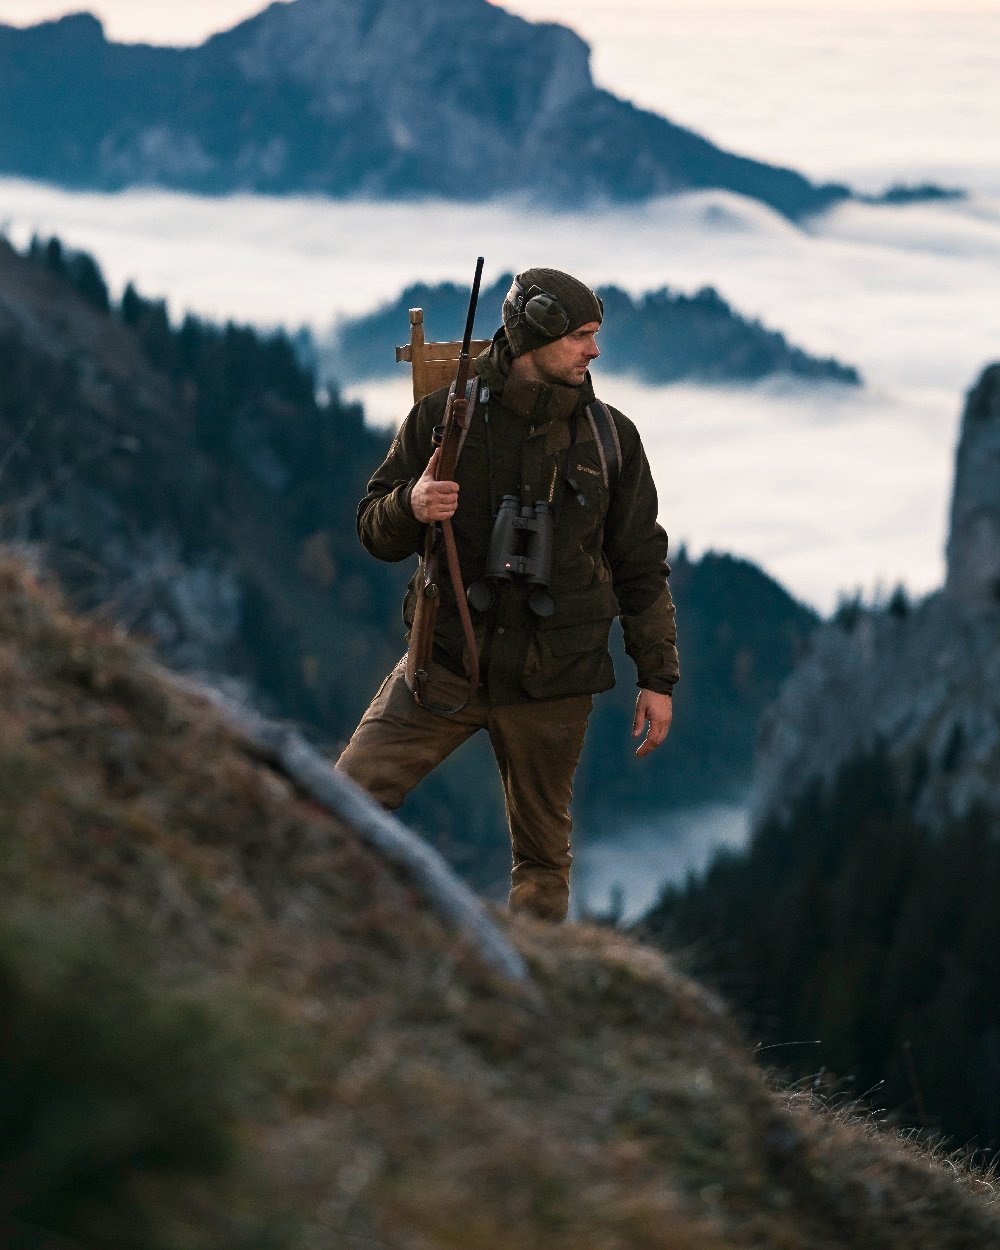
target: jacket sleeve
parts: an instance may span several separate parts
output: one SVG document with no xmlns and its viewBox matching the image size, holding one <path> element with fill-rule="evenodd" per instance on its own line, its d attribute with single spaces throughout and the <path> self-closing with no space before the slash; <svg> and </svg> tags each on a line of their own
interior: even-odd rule
<svg viewBox="0 0 1000 1250">
<path fill-rule="evenodd" d="M 413 515 L 410 498 L 413 487 L 425 469 L 431 453 L 435 406 L 431 395 L 412 408 L 394 439 L 385 460 L 372 477 L 366 494 L 359 504 L 357 518 L 358 534 L 365 549 L 379 560 L 399 562 L 421 550 L 425 527 Z"/>
<path fill-rule="evenodd" d="M 667 535 L 657 521 L 658 505 L 656 489 L 638 431 L 623 415 L 612 409 L 622 445 L 622 468 L 606 518 L 604 545 L 619 605 L 626 649 L 636 666 L 638 686 L 660 693 L 670 693 L 679 677 L 675 610 L 668 583 Z"/>
</svg>

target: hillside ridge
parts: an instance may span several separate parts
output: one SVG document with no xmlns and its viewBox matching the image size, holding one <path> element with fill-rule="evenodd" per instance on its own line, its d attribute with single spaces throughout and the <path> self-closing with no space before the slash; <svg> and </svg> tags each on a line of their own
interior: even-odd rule
<svg viewBox="0 0 1000 1250">
<path fill-rule="evenodd" d="M 506 1243 L 537 1250 L 744 1250 L 764 1244 L 808 1250 L 931 1250 L 998 1243 L 1000 1225 L 984 1199 L 988 1188 L 876 1134 L 786 1102 L 768 1088 L 718 1002 L 654 952 L 613 931 L 505 920 L 544 997 L 545 1011 L 510 995 L 439 923 L 407 881 L 235 739 L 213 709 L 113 630 L 74 616 L 21 562 L 0 554 L 0 772 L 6 797 L 0 816 L 0 870 L 22 960 L 44 938 L 49 967 L 79 962 L 79 927 L 121 947 L 116 972 L 89 966 L 92 993 L 57 1002 L 50 995 L 75 984 L 67 975 L 20 983 L 0 1044 L 2 1072 L 36 1114 L 13 1122 L 0 1115 L 0 1158 L 19 1168 L 20 1188 L 4 1194 L 0 1218 L 90 1241 L 153 1250 L 375 1246 L 388 1250 L 493 1250 Z M 104 1001 L 106 976 L 116 976 L 115 1002 L 136 998 L 127 976 L 138 978 L 144 998 L 142 1053 L 160 1054 L 168 1004 L 196 992 L 214 1009 L 185 1007 L 184 1062 L 193 1073 L 220 1063 L 221 1006 L 244 1037 L 215 1129 L 237 1147 L 231 1155 L 187 1151 L 201 1175 L 188 1177 L 181 1157 L 128 1150 L 166 1116 L 180 1127 L 189 1113 L 170 1103 L 149 1115 L 149 1085 L 109 1083 L 109 1057 L 132 1043 L 130 1030 L 112 1029 L 95 1052 L 86 1042 Z M 81 1135 L 52 1099 L 55 1050 L 30 1039 L 54 1009 L 78 1039 L 72 1080 L 100 1105 L 120 1108 L 123 1137 Z M 106 1164 L 120 1180 L 96 1196 L 77 1181 Z M 175 1061 L 157 1082 L 189 1098 Z M 0 968 L 9 979 L 7 927 L 0 936 Z M 57 945 L 67 926 L 78 928 L 72 949 Z M 57 1172 L 39 1172 L 42 1157 L 59 1159 Z"/>
</svg>

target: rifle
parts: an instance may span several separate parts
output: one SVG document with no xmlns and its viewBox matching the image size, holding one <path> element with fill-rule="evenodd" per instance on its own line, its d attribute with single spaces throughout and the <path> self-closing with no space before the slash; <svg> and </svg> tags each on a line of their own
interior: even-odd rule
<svg viewBox="0 0 1000 1250">
<path fill-rule="evenodd" d="M 418 571 L 416 601 L 405 665 L 406 684 L 419 705 L 438 715 L 453 715 L 465 709 L 479 683 L 479 656 L 459 563 L 451 519 L 427 525 L 424 551 Z M 461 704 L 450 708 L 436 706 L 429 701 L 427 694 L 428 675 L 440 595 L 440 558 L 442 545 L 469 656 L 469 691 Z M 435 428 L 433 442 L 440 450 L 434 480 L 452 481 L 468 424 L 468 403 L 467 392 L 470 370 L 470 346 L 484 260 L 478 257 L 464 335 L 455 378 L 450 389 L 442 425 Z"/>
</svg>

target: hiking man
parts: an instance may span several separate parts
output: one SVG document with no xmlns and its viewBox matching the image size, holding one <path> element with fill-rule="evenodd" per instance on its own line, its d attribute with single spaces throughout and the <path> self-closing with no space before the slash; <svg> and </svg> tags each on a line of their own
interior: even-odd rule
<svg viewBox="0 0 1000 1250">
<path fill-rule="evenodd" d="M 637 429 L 624 415 L 597 402 L 588 369 L 600 354 L 596 340 L 603 318 L 603 303 L 583 282 L 559 270 L 533 267 L 517 276 L 502 305 L 502 327 L 475 362 L 468 428 L 453 481 L 436 481 L 432 435 L 446 408 L 447 388 L 431 393 L 412 408 L 358 508 L 361 543 L 376 558 L 398 562 L 422 550 L 426 527 L 450 517 L 480 653 L 480 683 L 462 709 L 444 716 L 419 705 L 405 682 L 405 657 L 383 683 L 337 764 L 388 809 L 397 809 L 416 784 L 479 728 L 487 730 L 502 779 L 512 846 L 511 908 L 558 922 L 567 915 L 571 855 L 569 801 L 594 695 L 615 684 L 607 635 L 618 614 L 639 686 L 632 736 L 645 736 L 636 753 L 643 758 L 663 742 L 672 720 L 671 691 L 679 675 L 674 608 L 667 581 L 667 536 L 657 522 L 657 495 Z M 442 577 L 429 680 L 439 707 L 458 708 L 469 691 L 467 650 L 451 584 Z M 417 592 L 415 576 L 404 600 L 404 620 L 411 625 Z"/>
</svg>

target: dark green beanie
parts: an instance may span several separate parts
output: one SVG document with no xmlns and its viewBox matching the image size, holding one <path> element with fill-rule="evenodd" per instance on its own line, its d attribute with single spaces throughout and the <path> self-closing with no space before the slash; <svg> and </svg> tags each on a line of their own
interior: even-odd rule
<svg viewBox="0 0 1000 1250">
<path fill-rule="evenodd" d="M 502 315 L 504 329 L 513 354 L 517 357 L 555 340 L 590 322 L 602 322 L 603 306 L 598 296 L 582 282 L 563 271 L 547 268 L 532 268 L 519 273 L 503 304 Z M 543 297 L 533 318 L 538 324 L 532 326 L 525 317 L 524 304 L 536 297 Z M 518 309 L 518 283 L 522 287 L 521 305 Z"/>
</svg>

